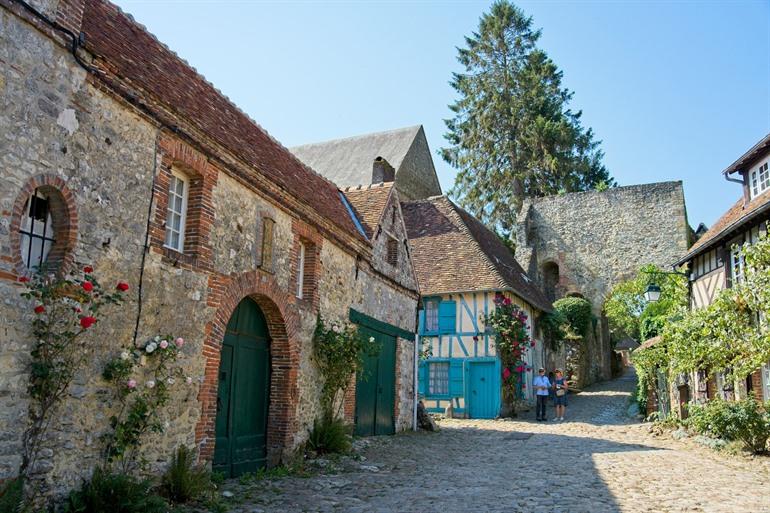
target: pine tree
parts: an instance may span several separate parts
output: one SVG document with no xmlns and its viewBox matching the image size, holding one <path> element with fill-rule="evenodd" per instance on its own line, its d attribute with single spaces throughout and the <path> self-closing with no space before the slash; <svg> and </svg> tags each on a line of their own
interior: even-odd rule
<svg viewBox="0 0 770 513">
<path fill-rule="evenodd" d="M 455 73 L 450 83 L 459 94 L 459 99 L 449 106 L 455 116 L 445 121 L 448 131 L 445 135 L 450 147 L 441 149 L 442 158 L 459 170 L 451 193 L 468 210 L 506 237 L 510 235 L 524 198 L 614 186 L 614 181 L 602 163 L 603 154 L 591 130 L 581 126 L 581 112 L 570 111 L 569 104 L 573 93 L 562 86 L 562 73 L 546 53 L 536 46 L 542 31 L 533 29 L 532 18 L 507 0 L 499 0 L 481 17 L 478 31 L 465 38 L 466 48 L 458 48 L 458 60 L 464 68 L 464 73 Z"/>
</svg>

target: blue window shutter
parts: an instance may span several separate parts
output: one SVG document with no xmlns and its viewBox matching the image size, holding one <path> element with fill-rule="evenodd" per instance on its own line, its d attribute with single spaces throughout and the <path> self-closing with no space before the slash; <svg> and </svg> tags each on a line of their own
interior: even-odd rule
<svg viewBox="0 0 770 513">
<path fill-rule="evenodd" d="M 418 394 L 423 397 L 427 396 L 428 378 L 428 367 L 427 362 L 424 360 L 419 362 L 418 373 Z"/>
<path fill-rule="evenodd" d="M 418 331 L 421 335 L 425 333 L 425 313 L 424 309 L 419 311 L 418 324 Z"/>
<path fill-rule="evenodd" d="M 450 360 L 449 373 L 449 392 L 451 397 L 460 397 L 464 396 L 464 385 L 463 362 L 460 358 L 455 360 Z"/>
<path fill-rule="evenodd" d="M 456 325 L 456 301 L 442 301 L 439 305 L 439 327 L 440 333 L 454 333 Z"/>
</svg>

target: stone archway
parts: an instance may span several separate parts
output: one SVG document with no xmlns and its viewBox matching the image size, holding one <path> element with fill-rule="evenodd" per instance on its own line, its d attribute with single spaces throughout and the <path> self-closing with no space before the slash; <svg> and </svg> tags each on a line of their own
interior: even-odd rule
<svg viewBox="0 0 770 513">
<path fill-rule="evenodd" d="M 201 460 L 210 461 L 214 455 L 217 389 L 221 347 L 227 324 L 233 312 L 243 298 L 248 297 L 256 302 L 266 319 L 270 338 L 271 355 L 270 402 L 268 409 L 267 436 L 267 466 L 274 466 L 281 461 L 284 450 L 289 448 L 296 429 L 296 409 L 298 397 L 299 342 L 297 338 L 299 319 L 294 296 L 282 290 L 272 276 L 260 271 L 251 271 L 235 276 L 214 276 L 209 279 L 209 296 L 207 304 L 217 309 L 207 327 L 207 333 L 203 346 L 203 355 L 205 359 L 204 379 L 199 392 L 201 415 L 196 428 L 195 438 Z"/>
</svg>

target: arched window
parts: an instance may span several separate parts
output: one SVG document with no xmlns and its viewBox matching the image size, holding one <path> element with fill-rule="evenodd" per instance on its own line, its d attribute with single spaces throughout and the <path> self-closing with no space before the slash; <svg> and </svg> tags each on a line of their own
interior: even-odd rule
<svg viewBox="0 0 770 513">
<path fill-rule="evenodd" d="M 36 188 L 26 201 L 24 207 L 19 229 L 22 261 L 27 269 L 35 269 L 46 263 L 50 251 L 55 242 L 54 222 L 51 211 L 51 200 L 49 195 Z"/>
<path fill-rule="evenodd" d="M 554 301 L 559 298 L 560 294 L 558 289 L 560 277 L 559 266 L 553 262 L 546 262 L 542 268 L 544 290 L 549 300 Z"/>
</svg>

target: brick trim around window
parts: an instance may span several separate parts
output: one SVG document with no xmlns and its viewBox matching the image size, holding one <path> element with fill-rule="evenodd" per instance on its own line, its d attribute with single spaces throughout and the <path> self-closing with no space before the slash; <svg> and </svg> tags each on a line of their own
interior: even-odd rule
<svg viewBox="0 0 770 513">
<path fill-rule="evenodd" d="M 306 223 L 299 220 L 292 219 L 292 231 L 294 238 L 291 252 L 290 263 L 291 267 L 290 290 L 296 298 L 299 273 L 300 244 L 305 245 L 305 262 L 303 276 L 303 297 L 297 299 L 299 305 L 315 310 L 319 308 L 318 278 L 321 274 L 321 260 L 320 256 L 323 240 L 319 232 Z"/>
<path fill-rule="evenodd" d="M 211 461 L 214 455 L 217 388 L 221 346 L 229 319 L 237 306 L 245 297 L 250 297 L 258 304 L 267 322 L 270 339 L 271 370 L 267 433 L 268 466 L 275 466 L 283 460 L 286 450 L 292 448 L 293 437 L 297 430 L 296 413 L 299 397 L 297 380 L 299 371 L 299 349 L 298 332 L 300 321 L 295 298 L 281 289 L 273 276 L 260 271 L 250 271 L 236 276 L 212 275 L 209 279 L 209 290 L 207 305 L 215 310 L 212 320 L 208 323 L 202 351 L 205 358 L 204 378 L 198 396 L 201 409 L 201 416 L 196 426 L 195 439 L 200 451 L 199 456 L 202 461 Z"/>
<path fill-rule="evenodd" d="M 36 189 L 48 196 L 55 241 L 46 260 L 47 267 L 54 271 L 67 271 L 72 265 L 74 256 L 73 252 L 77 241 L 78 227 L 78 215 L 74 196 L 61 177 L 49 174 L 40 174 L 29 179 L 20 190 L 13 205 L 11 212 L 3 212 L 4 217 L 10 216 L 9 231 L 9 237 L 10 255 L 2 255 L 2 259 L 11 263 L 16 274 L 0 271 L 0 279 L 16 279 L 20 276 L 29 275 L 30 271 L 23 262 L 20 229 L 26 203 L 28 199 Z"/>
<path fill-rule="evenodd" d="M 163 255 L 164 260 L 182 267 L 213 271 L 213 253 L 210 241 L 210 235 L 214 220 L 213 191 L 218 179 L 219 171 L 204 155 L 178 139 L 164 134 L 159 141 L 159 152 L 160 162 L 153 192 L 154 213 L 150 227 L 150 245 L 152 250 Z M 184 253 L 179 252 L 164 246 L 169 187 L 173 169 L 189 177 L 189 186 L 184 239 Z"/>
</svg>

